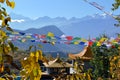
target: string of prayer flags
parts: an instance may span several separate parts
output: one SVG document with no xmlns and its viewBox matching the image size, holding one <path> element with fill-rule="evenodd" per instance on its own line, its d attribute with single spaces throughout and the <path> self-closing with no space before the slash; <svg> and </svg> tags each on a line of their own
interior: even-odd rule
<svg viewBox="0 0 120 80">
<path fill-rule="evenodd" d="M 109 47 L 113 45 L 120 44 L 120 38 L 118 37 L 108 37 L 110 38 L 102 37 L 98 37 L 91 39 L 88 40 L 80 37 L 67 36 L 64 34 L 60 36 L 53 35 L 55 34 L 51 32 L 49 32 L 46 34 L 35 34 L 20 32 L 7 32 L 7 36 L 8 34 L 9 36 L 8 40 L 14 41 L 19 40 L 17 41 L 22 42 L 24 43 L 28 41 L 35 42 L 39 42 L 53 44 L 51 45 L 60 44 L 65 44 L 72 45 L 70 44 L 79 45 L 85 45 L 96 46 L 100 46 L 104 44 Z"/>
</svg>

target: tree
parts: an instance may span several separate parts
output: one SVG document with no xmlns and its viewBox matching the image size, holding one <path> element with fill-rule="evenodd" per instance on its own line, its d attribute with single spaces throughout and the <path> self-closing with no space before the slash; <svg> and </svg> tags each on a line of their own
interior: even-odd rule
<svg viewBox="0 0 120 80">
<path fill-rule="evenodd" d="M 1 2 L 0 7 L 0 19 L 1 23 L 0 28 L 0 76 L 3 76 L 7 79 L 12 79 L 8 76 L 10 73 L 10 67 L 7 65 L 6 67 L 6 64 L 10 64 L 11 65 L 18 69 L 20 68 L 13 62 L 13 58 L 10 54 L 10 53 L 14 54 L 14 53 L 18 48 L 14 46 L 12 42 L 10 41 L 8 41 L 9 35 L 8 37 L 7 32 L 13 32 L 13 31 L 10 27 L 8 23 L 9 21 L 10 23 L 11 19 L 9 15 L 8 15 L 6 10 L 3 6 L 4 3 L 6 3 L 6 5 L 12 8 L 16 7 L 15 6 L 15 2 L 14 1 L 4 0 L 0 0 L 0 4 Z M 1 77 L 0 79 L 2 79 Z"/>
<path fill-rule="evenodd" d="M 103 46 L 98 46 L 92 47 L 93 53 L 94 53 L 93 56 L 94 54 L 92 61 L 91 59 L 91 64 L 94 68 L 93 74 L 93 78 L 96 80 L 100 77 L 104 78 L 108 78 L 109 74 L 108 75 L 109 67 L 110 63 L 109 65 L 110 61 L 109 63 L 109 56 L 107 55 L 109 55 L 106 45 L 101 45 Z"/>
<path fill-rule="evenodd" d="M 10 69 L 7 65 L 7 69 L 5 66 L 6 62 L 8 65 L 8 63 L 21 71 L 20 72 L 20 73 L 23 80 L 25 79 L 36 80 L 40 80 L 41 76 L 41 71 L 40 67 L 38 63 L 38 60 L 47 61 L 45 58 L 45 57 L 42 56 L 42 52 L 43 51 L 39 50 L 34 49 L 36 50 L 32 52 L 28 52 L 31 54 L 29 56 L 25 58 L 21 61 L 22 69 L 19 69 L 19 67 L 13 62 L 13 58 L 10 54 L 10 52 L 13 56 L 14 54 L 14 53 L 17 49 L 18 51 L 18 48 L 14 46 L 14 44 L 10 41 L 8 40 L 9 36 L 8 37 L 7 32 L 13 32 L 13 31 L 9 25 L 8 22 L 12 21 L 11 20 L 10 16 L 7 13 L 6 9 L 3 7 L 2 6 L 5 2 L 9 7 L 13 8 L 15 7 L 15 3 L 14 1 L 4 0 L 0 0 L 1 5 L 0 8 L 0 19 L 2 22 L 0 26 L 0 80 L 13 80 L 13 77 L 12 79 Z M 29 49 L 33 48 L 32 47 L 31 45 Z M 3 77 L 5 78 L 2 78 Z"/>
<path fill-rule="evenodd" d="M 112 4 L 113 8 L 111 9 L 114 11 L 118 10 L 120 6 L 120 0 L 115 0 L 115 3 Z M 114 17 L 118 22 L 119 23 L 114 25 L 116 26 L 120 26 L 120 15 L 118 15 Z"/>
<path fill-rule="evenodd" d="M 117 44 L 112 44 L 112 46 L 108 48 L 107 46 L 103 44 L 104 45 L 98 46 L 92 46 L 92 50 L 94 54 L 92 55 L 94 55 L 92 61 L 91 59 L 91 64 L 94 68 L 93 75 L 93 79 L 98 80 L 98 78 L 102 78 L 103 80 L 105 79 L 109 79 L 107 78 L 112 79 L 118 79 L 118 80 L 120 79 L 119 76 L 120 74 L 118 74 L 118 71 L 120 71 L 120 66 L 119 61 L 120 63 L 120 59 L 119 55 L 120 57 L 120 52 L 118 48 L 120 46 Z"/>
<path fill-rule="evenodd" d="M 112 10 L 117 10 L 119 8 L 120 4 L 120 0 L 115 0 L 115 3 L 112 4 L 113 7 Z"/>
</svg>

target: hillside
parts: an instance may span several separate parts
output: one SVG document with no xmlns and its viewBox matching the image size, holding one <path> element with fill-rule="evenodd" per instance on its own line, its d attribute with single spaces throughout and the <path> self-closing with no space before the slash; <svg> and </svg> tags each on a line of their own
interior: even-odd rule
<svg viewBox="0 0 120 80">
<path fill-rule="evenodd" d="M 32 28 L 22 31 L 26 33 L 39 34 L 48 34 L 46 33 L 51 32 L 58 36 L 60 36 L 64 34 L 57 26 L 53 25 L 47 25 L 49 26 L 45 26 L 41 28 Z"/>
<path fill-rule="evenodd" d="M 62 57 L 66 57 L 68 53 L 77 53 L 81 51 L 84 46 L 82 45 L 77 45 L 69 44 L 71 45 L 65 44 L 61 44 L 57 43 L 54 45 L 53 45 L 49 43 L 36 42 L 32 42 L 29 40 L 25 41 L 27 42 L 22 42 L 18 40 L 14 40 L 16 41 L 13 41 L 14 45 L 19 47 L 19 49 L 23 50 L 27 50 L 30 48 L 28 47 L 32 45 L 37 46 L 38 44 L 42 45 L 42 48 L 36 47 L 40 49 L 44 52 L 45 56 L 46 55 L 50 54 L 54 56 L 56 56 L 58 52 L 59 53 L 60 53 L 61 58 Z M 22 32 L 34 34 L 36 33 L 39 34 L 47 34 L 48 32 L 52 32 L 53 33 L 57 36 L 62 36 L 60 35 L 64 34 L 61 30 L 56 27 L 57 26 L 49 25 L 51 26 L 47 26 L 37 29 L 29 29 L 24 31 L 20 31 Z"/>
</svg>

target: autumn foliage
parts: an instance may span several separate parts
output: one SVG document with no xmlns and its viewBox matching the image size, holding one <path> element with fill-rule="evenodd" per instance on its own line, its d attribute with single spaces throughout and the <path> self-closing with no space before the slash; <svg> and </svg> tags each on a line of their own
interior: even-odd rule
<svg viewBox="0 0 120 80">
<path fill-rule="evenodd" d="M 42 51 L 40 50 L 36 50 L 35 52 L 31 52 L 30 54 L 31 55 L 27 57 L 22 60 L 21 61 L 22 69 L 21 69 L 12 61 L 14 60 L 12 55 L 14 55 L 15 51 L 19 50 L 18 49 L 12 42 L 8 40 L 9 36 L 5 33 L 8 31 L 13 32 L 12 28 L 9 26 L 8 22 L 12 21 L 11 20 L 10 16 L 7 13 L 5 8 L 1 6 L 0 7 L 0 19 L 2 22 L 0 26 L 0 76 L 1 76 L 0 80 L 13 80 L 15 78 L 15 74 L 14 73 L 12 74 L 10 73 L 10 69 L 7 65 L 6 67 L 4 66 L 8 64 L 13 66 L 17 69 L 20 70 L 20 75 L 21 75 L 23 80 L 25 79 L 36 80 L 40 80 L 41 76 L 41 71 L 40 67 L 38 63 L 38 60 L 42 60 L 45 61 L 45 59 L 42 55 Z M 16 7 L 15 6 L 15 2 L 14 1 L 4 0 L 0 0 L 1 5 L 2 4 L 6 3 L 6 5 L 12 8 Z"/>
<path fill-rule="evenodd" d="M 14 55 L 14 54 L 18 49 L 12 42 L 8 40 L 9 36 L 5 33 L 8 31 L 13 32 L 12 28 L 8 24 L 11 20 L 10 16 L 8 15 L 6 10 L 2 5 L 3 4 L 5 4 L 13 9 L 15 7 L 15 3 L 14 1 L 6 0 L 0 0 L 1 6 L 0 7 L 0 19 L 1 23 L 0 28 L 0 80 L 13 80 L 16 76 L 13 72 L 13 74 L 10 74 L 10 69 L 8 66 L 6 69 L 5 65 L 8 64 L 13 66 L 20 71 L 20 75 L 22 79 L 23 80 L 28 80 L 26 79 L 35 80 L 40 80 L 42 74 L 38 61 L 41 60 L 47 63 L 47 60 L 44 56 L 43 58 L 42 52 L 41 50 L 37 50 L 30 52 L 29 51 L 29 56 L 26 57 L 21 60 L 21 63 L 22 67 L 20 68 L 13 62 L 14 58 L 12 55 Z M 113 80 L 120 80 L 120 45 L 114 45 L 109 48 L 108 48 L 104 45 L 100 46 L 92 46 L 91 48 L 94 54 L 94 56 L 92 60 L 91 59 L 91 64 L 95 70 L 89 69 L 85 71 L 83 68 L 81 59 L 77 59 L 74 64 L 74 69 L 76 72 L 76 73 L 69 75 L 66 76 L 66 79 L 73 80 L 102 80 L 106 79 Z M 113 4 L 113 10 L 115 10 L 119 8 L 120 4 L 120 0 L 114 0 L 117 2 Z M 115 18 L 120 22 L 120 18 L 118 17 Z M 61 80 L 61 78 L 60 76 L 58 80 Z M 30 50 L 32 47 L 33 46 L 30 46 Z M 12 75 L 12 77 L 10 76 Z M 54 46 L 54 43 L 53 44 Z"/>
</svg>

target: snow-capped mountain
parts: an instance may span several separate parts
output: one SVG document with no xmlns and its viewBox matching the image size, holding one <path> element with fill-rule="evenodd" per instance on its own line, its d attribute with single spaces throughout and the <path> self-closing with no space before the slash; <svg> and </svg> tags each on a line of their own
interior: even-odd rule
<svg viewBox="0 0 120 80">
<path fill-rule="evenodd" d="M 67 35 L 69 35 L 83 37 L 87 38 L 88 36 L 95 37 L 100 35 L 103 34 L 113 35 L 114 33 L 118 33 L 120 32 L 120 28 L 118 26 L 118 28 L 113 25 L 118 22 L 110 16 L 105 14 L 95 14 L 86 16 L 82 18 L 79 18 L 73 17 L 69 19 L 65 18 L 66 17 L 61 17 L 51 18 L 47 16 L 36 18 L 38 19 L 31 19 L 27 17 L 25 17 L 21 15 L 18 15 L 13 13 L 11 14 L 10 14 L 12 18 L 12 23 L 10 23 L 10 26 L 14 29 L 25 30 L 31 28 L 41 28 L 45 26 L 51 25 L 55 25 L 56 26 L 61 30 Z"/>
</svg>

